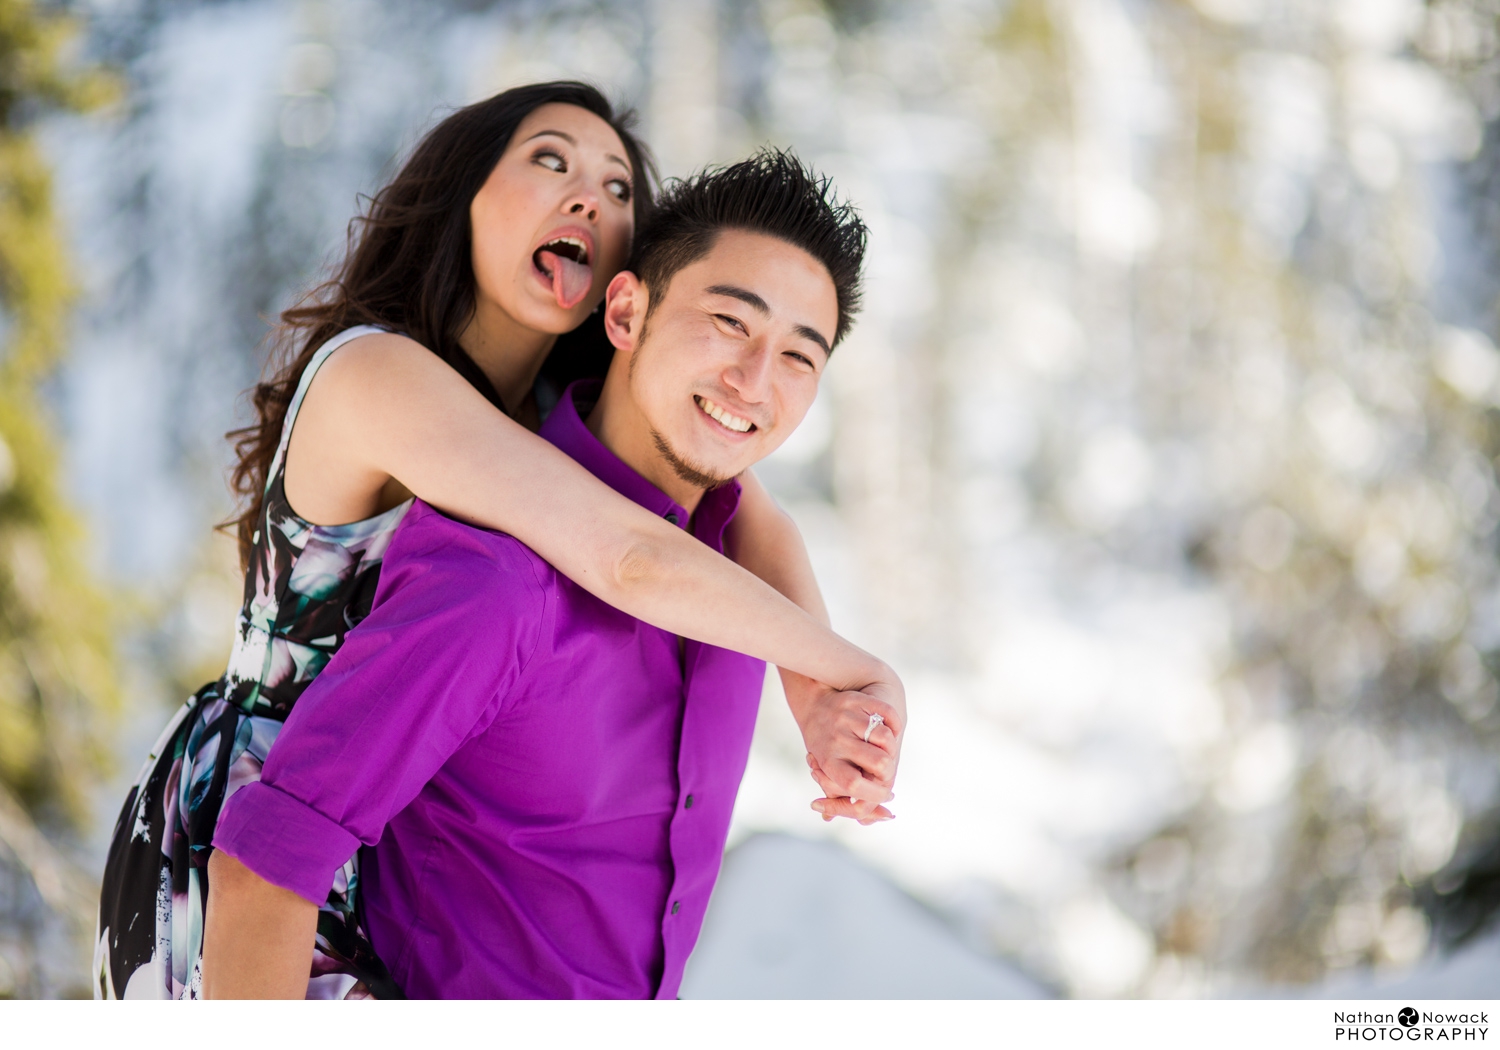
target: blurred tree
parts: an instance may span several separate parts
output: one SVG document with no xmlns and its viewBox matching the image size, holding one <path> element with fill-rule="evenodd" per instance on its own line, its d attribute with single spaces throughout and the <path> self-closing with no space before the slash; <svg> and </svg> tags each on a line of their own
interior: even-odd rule
<svg viewBox="0 0 1500 1050">
<path fill-rule="evenodd" d="M 100 70 L 77 71 L 64 55 L 76 28 L 70 19 L 33 0 L 0 0 L 0 994 L 35 996 L 72 992 L 84 986 L 75 954 L 93 927 L 96 890 L 49 840 L 82 829 L 89 792 L 107 761 L 101 730 L 117 701 L 108 603 L 89 578 L 80 546 L 80 528 L 59 494 L 56 446 L 42 409 L 41 385 L 63 352 L 71 287 L 48 171 L 33 130 L 38 117 L 55 110 L 85 111 L 109 100 L 113 82 Z"/>
<path fill-rule="evenodd" d="M 1031 78 L 1065 94 L 1078 219 L 1070 292 L 1092 356 L 1077 393 L 1044 423 L 1065 461 L 1043 475 L 1063 482 L 1040 496 L 1058 532 L 1101 545 L 1117 563 L 1170 571 L 1174 560 L 1224 596 L 1232 617 L 1232 653 L 1221 680 L 1226 733 L 1202 755 L 1212 771 L 1159 832 L 1122 851 L 1113 897 L 1152 934 L 1158 959 L 1137 989 L 1172 995 L 1236 980 L 1311 981 L 1334 969 L 1414 962 L 1427 942 L 1412 890 L 1451 856 L 1464 815 L 1494 804 L 1489 769 L 1497 746 L 1492 599 L 1495 592 L 1494 348 L 1482 332 L 1441 324 L 1447 306 L 1433 288 L 1442 231 L 1441 164 L 1465 153 L 1469 113 L 1410 50 L 1404 24 L 1384 22 L 1358 5 L 1293 7 L 1274 19 L 1207 2 L 1142 4 L 1111 34 L 1096 17 L 1114 4 L 1014 4 L 998 46 L 1003 54 L 1039 54 L 1036 39 L 1061 40 L 1057 63 L 1030 62 Z M 1069 479 L 1066 456 L 1133 446 L 1150 471 L 1177 475 L 1104 514 Z M 1128 222 L 1136 193 L 1151 203 L 1149 224 Z"/>
<path fill-rule="evenodd" d="M 847 364 L 829 374 L 836 423 L 830 449 L 795 467 L 803 491 L 838 501 L 871 646 L 960 680 L 967 727 L 998 726 L 1019 753 L 1112 786 L 1110 816 L 1084 822 L 1082 794 L 1043 813 L 1031 853 L 1084 881 L 995 887 L 953 906 L 990 943 L 1081 994 L 1191 994 L 1248 981 L 1294 982 L 1352 966 L 1406 964 L 1427 949 L 1424 884 L 1438 940 L 1480 927 L 1500 897 L 1494 833 L 1500 742 L 1500 576 L 1495 567 L 1500 381 L 1495 305 L 1500 286 L 1499 0 L 1267 3 L 1256 0 L 609 0 L 377 5 L 263 0 L 215 7 L 128 0 L 99 9 L 95 44 L 141 80 L 140 104 L 99 151 L 114 165 L 96 223 L 133 275 L 107 284 L 88 320 L 168 381 L 161 416 L 137 421 L 181 450 L 216 449 L 226 391 L 246 383 L 265 315 L 314 273 L 349 204 L 438 99 L 513 81 L 586 71 L 643 98 L 707 121 L 726 157 L 763 138 L 794 145 L 836 175 L 872 218 L 872 291 Z M 1184 596 L 1212 622 L 1200 689 L 1184 695 L 1158 664 L 1094 688 L 1136 636 L 1118 622 L 1156 619 Z M 212 170 L 166 132 L 225 122 L 214 92 L 259 90 L 257 76 L 279 85 Z M 1074 639 L 1021 690 L 992 656 L 1034 618 Z M 35 742 L 20 773 L 0 775 L 36 818 L 63 826 L 56 757 Z M 676 33 L 651 34 L 684 12 L 718 38 L 689 64 L 670 61 Z M 5 126 L 22 129 L 44 105 L 71 104 L 33 75 Z M 474 82 L 447 42 L 498 28 Z M 245 59 L 241 40 L 294 23 L 295 39 Z M 1156 631 L 1193 636 L 1169 652 L 1197 658 L 1198 637 L 1176 612 Z M 221 80 L 182 75 L 205 53 L 236 73 Z M 202 454 L 194 470 L 217 500 L 219 460 Z M 956 839 L 982 843 L 1000 826 L 975 816 Z M 30 393 L 47 362 L 38 360 L 6 388 Z M 24 486 L 29 453 L 0 417 Z M 1014 840 L 993 839 L 994 857 L 1026 856 Z M 116 522 L 127 516 L 122 485 L 107 500 Z M 127 554 L 148 531 L 119 530 Z M 218 666 L 182 677 L 189 689 Z"/>
<path fill-rule="evenodd" d="M 1494 277 L 1474 281 L 1494 249 L 1466 220 L 1494 210 L 1494 192 L 1450 192 L 1475 152 L 1478 121 L 1497 114 L 1495 0 L 1400 5 L 1061 0 L 894 5 L 835 44 L 816 31 L 814 4 L 770 0 L 790 76 L 840 62 L 838 89 L 802 89 L 778 127 L 813 138 L 811 97 L 867 99 L 891 130 L 907 112 L 930 121 L 912 140 L 957 158 L 922 170 L 916 147 L 905 156 L 903 219 L 926 230 L 936 250 L 906 276 L 911 289 L 930 271 L 931 306 L 898 317 L 873 300 L 861 333 L 877 328 L 893 350 L 884 389 L 859 389 L 838 497 L 884 530 L 862 527 L 866 574 L 886 589 L 875 606 L 909 648 L 948 663 L 941 642 L 971 638 L 977 667 L 1008 625 L 985 613 L 1004 578 L 980 570 L 1008 545 L 1050 551 L 1046 594 L 1083 596 L 1070 615 L 1086 623 L 1131 580 L 1205 588 L 1228 613 L 1228 648 L 1202 734 L 1180 748 L 1182 779 L 1154 830 L 1136 840 L 1101 834 L 1101 885 L 1151 945 L 1116 973 L 1091 978 L 1088 963 L 1037 959 L 1082 994 L 1188 994 L 1249 981 L 1304 982 L 1349 967 L 1411 964 L 1427 949 L 1428 929 L 1414 890 L 1450 861 L 1465 823 L 1477 829 L 1500 797 L 1492 770 L 1499 744 L 1500 578 L 1494 555 L 1500 504 L 1494 471 L 1500 358 L 1494 347 Z M 1090 728 L 1124 752 L 1129 688 L 1122 682 Z M 974 523 L 973 509 L 1021 521 L 1003 543 Z M 1466 100 L 1443 77 L 1449 66 L 1472 87 Z M 934 568 L 934 551 L 971 571 Z"/>
<path fill-rule="evenodd" d="M 1427 0 L 1419 33 L 1414 34 L 1413 51 L 1449 77 L 1471 101 L 1484 128 L 1475 157 L 1456 170 L 1456 195 L 1463 220 L 1457 231 L 1465 263 L 1445 275 L 1451 308 L 1493 336 L 1500 327 L 1500 158 L 1500 3 L 1495 0 Z M 1432 922 L 1434 938 L 1445 948 L 1453 948 L 1495 927 L 1500 910 L 1500 807 L 1493 805 L 1468 819 L 1453 861 L 1419 888 L 1418 898 Z M 1500 414 L 1490 405 L 1485 432 L 1485 450 L 1493 463 L 1500 454 Z M 1485 662 L 1492 672 L 1500 663 L 1500 642 L 1485 647 Z"/>
</svg>

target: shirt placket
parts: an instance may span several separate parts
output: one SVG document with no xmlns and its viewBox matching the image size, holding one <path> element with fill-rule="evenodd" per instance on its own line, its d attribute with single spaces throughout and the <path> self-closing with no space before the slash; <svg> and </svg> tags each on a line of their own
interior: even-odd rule
<svg viewBox="0 0 1500 1050">
<path fill-rule="evenodd" d="M 697 929 L 693 917 L 699 917 L 704 903 L 698 900 L 694 884 L 696 872 L 701 865 L 703 832 L 698 780 L 698 764 L 690 744 L 694 736 L 695 706 L 694 673 L 704 650 L 700 643 L 689 641 L 685 652 L 683 686 L 684 692 L 681 723 L 678 740 L 677 778 L 678 794 L 674 814 L 669 827 L 669 848 L 673 866 L 672 881 L 662 916 L 663 980 L 656 993 L 660 999 L 670 983 L 673 996 L 694 939 L 689 934 Z"/>
<path fill-rule="evenodd" d="M 669 847 L 674 874 L 661 919 L 663 954 L 663 976 L 657 990 L 657 998 L 674 997 L 707 904 L 699 884 L 706 852 L 717 861 L 717 849 L 704 845 L 715 838 L 705 824 L 699 757 L 693 743 L 701 729 L 699 706 L 695 698 L 698 667 L 705 647 L 696 641 L 686 641 L 683 662 L 683 705 L 678 737 L 677 801 L 669 829 Z M 668 522 L 686 529 L 722 554 L 722 538 L 725 522 L 720 493 L 709 493 L 691 521 L 680 507 L 674 506 L 662 515 Z"/>
</svg>

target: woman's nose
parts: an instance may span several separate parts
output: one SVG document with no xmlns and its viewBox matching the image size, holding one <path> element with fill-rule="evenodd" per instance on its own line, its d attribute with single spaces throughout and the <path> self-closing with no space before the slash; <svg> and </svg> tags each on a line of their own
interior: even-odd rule
<svg viewBox="0 0 1500 1050">
<path fill-rule="evenodd" d="M 567 204 L 565 210 L 570 216 L 581 217 L 592 223 L 598 220 L 598 201 L 591 195 L 581 195 L 571 199 Z"/>
</svg>

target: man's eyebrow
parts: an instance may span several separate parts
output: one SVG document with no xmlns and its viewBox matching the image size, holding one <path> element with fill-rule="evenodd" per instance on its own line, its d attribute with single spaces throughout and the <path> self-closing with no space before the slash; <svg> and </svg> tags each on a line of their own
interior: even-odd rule
<svg viewBox="0 0 1500 1050">
<path fill-rule="evenodd" d="M 742 301 L 764 316 L 770 316 L 771 312 L 769 306 L 761 296 L 749 290 L 734 285 L 714 285 L 707 289 L 707 293 L 726 296 Z M 818 344 L 827 355 L 831 355 L 831 347 L 826 338 L 814 328 L 800 323 L 793 328 L 796 334 Z"/>
<path fill-rule="evenodd" d="M 729 297 L 742 301 L 763 315 L 768 316 L 772 313 L 769 306 L 763 298 L 752 291 L 736 286 L 723 284 L 711 286 L 707 289 L 707 293 Z"/>
<path fill-rule="evenodd" d="M 794 328 L 797 334 L 818 344 L 823 350 L 826 355 L 831 355 L 831 348 L 826 338 L 814 329 L 806 325 L 798 325 Z"/>
</svg>

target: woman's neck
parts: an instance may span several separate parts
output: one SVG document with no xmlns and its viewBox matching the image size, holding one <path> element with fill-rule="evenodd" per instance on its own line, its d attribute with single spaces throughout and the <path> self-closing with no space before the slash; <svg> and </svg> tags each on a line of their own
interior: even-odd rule
<svg viewBox="0 0 1500 1050">
<path fill-rule="evenodd" d="M 538 373 L 557 337 L 522 326 L 495 305 L 480 303 L 459 337 L 459 344 L 490 381 L 509 412 L 515 413 L 531 389 Z"/>
</svg>

